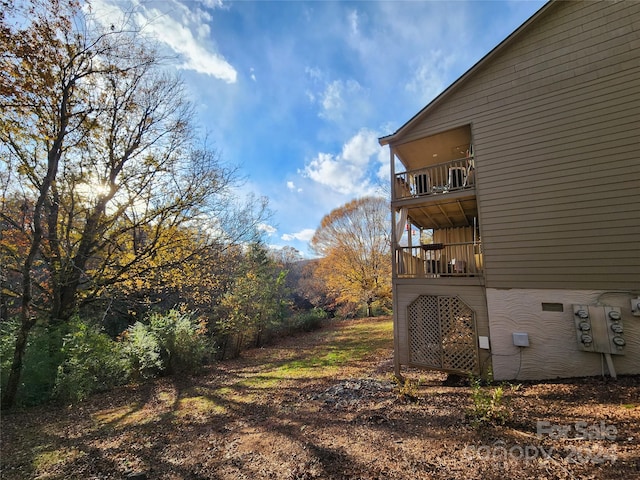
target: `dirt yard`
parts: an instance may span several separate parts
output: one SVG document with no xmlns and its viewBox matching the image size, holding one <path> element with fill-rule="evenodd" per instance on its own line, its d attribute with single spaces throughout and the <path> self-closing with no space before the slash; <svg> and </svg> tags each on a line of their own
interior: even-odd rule
<svg viewBox="0 0 640 480">
<path fill-rule="evenodd" d="M 392 379 L 391 322 L 390 318 L 335 323 L 316 332 L 284 340 L 277 345 L 245 353 L 241 359 L 213 365 L 204 375 L 192 378 L 167 378 L 98 395 L 79 405 L 42 407 L 4 414 L 2 420 L 1 478 L 10 479 L 349 479 L 640 479 L 640 377 L 622 377 L 617 380 L 597 378 L 502 386 L 503 397 L 487 403 L 499 386 L 474 388 L 465 381 L 453 386 L 444 375 L 415 370 L 407 372 L 410 382 L 400 388 Z M 473 418 L 483 404 L 494 417 L 490 422 Z"/>
</svg>

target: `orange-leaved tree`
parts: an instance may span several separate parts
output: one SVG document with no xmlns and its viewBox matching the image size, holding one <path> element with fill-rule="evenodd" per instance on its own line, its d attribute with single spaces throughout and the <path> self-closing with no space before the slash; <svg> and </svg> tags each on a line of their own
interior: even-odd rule
<svg viewBox="0 0 640 480">
<path fill-rule="evenodd" d="M 316 272 L 324 281 L 328 289 L 336 299 L 336 303 L 343 306 L 353 305 L 366 306 L 367 315 L 372 316 L 375 302 L 387 305 L 391 298 L 390 219 L 388 200 L 378 197 L 363 197 L 352 201 L 334 210 L 323 218 L 311 241 L 311 248 L 322 257 Z"/>
</svg>

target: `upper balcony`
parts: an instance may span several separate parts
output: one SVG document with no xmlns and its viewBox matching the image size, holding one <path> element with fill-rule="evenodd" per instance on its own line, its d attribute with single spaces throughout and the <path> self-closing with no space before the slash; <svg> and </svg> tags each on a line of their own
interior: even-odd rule
<svg viewBox="0 0 640 480">
<path fill-rule="evenodd" d="M 416 227 L 423 229 L 438 229 L 473 225 L 478 215 L 475 187 L 474 157 L 467 157 L 395 174 L 392 205 L 398 210 L 407 208 L 408 216 Z"/>
<path fill-rule="evenodd" d="M 433 196 L 434 201 L 438 196 L 475 189 L 475 174 L 473 157 L 467 157 L 414 170 L 407 171 L 396 174 L 393 195 L 394 201 L 413 199 L 420 197 Z"/>
</svg>

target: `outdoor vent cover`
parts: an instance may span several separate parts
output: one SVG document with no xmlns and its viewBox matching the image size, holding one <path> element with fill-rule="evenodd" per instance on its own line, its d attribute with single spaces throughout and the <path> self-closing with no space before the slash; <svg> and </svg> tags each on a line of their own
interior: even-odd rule
<svg viewBox="0 0 640 480">
<path fill-rule="evenodd" d="M 409 354 L 411 364 L 443 370 L 471 373 L 478 373 L 478 361 L 477 338 L 475 323 L 475 315 L 472 309 L 457 297 L 445 296 L 435 296 L 421 295 L 407 307 L 409 330 Z"/>
</svg>

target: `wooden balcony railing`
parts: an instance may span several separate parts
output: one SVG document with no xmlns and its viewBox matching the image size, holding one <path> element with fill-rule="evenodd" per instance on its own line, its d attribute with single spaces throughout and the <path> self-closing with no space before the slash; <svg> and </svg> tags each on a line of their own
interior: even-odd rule
<svg viewBox="0 0 640 480">
<path fill-rule="evenodd" d="M 474 276 L 481 276 L 483 272 L 483 258 L 481 244 L 470 242 L 466 243 L 446 244 L 429 244 L 412 247 L 396 247 L 396 271 L 398 277 L 405 278 L 467 277 Z"/>
<path fill-rule="evenodd" d="M 400 199 L 426 195 L 440 194 L 472 188 L 475 184 L 474 163 L 473 157 L 469 157 L 427 167 L 421 169 L 408 171 L 396 174 L 396 183 L 394 187 L 394 199 Z"/>
</svg>

